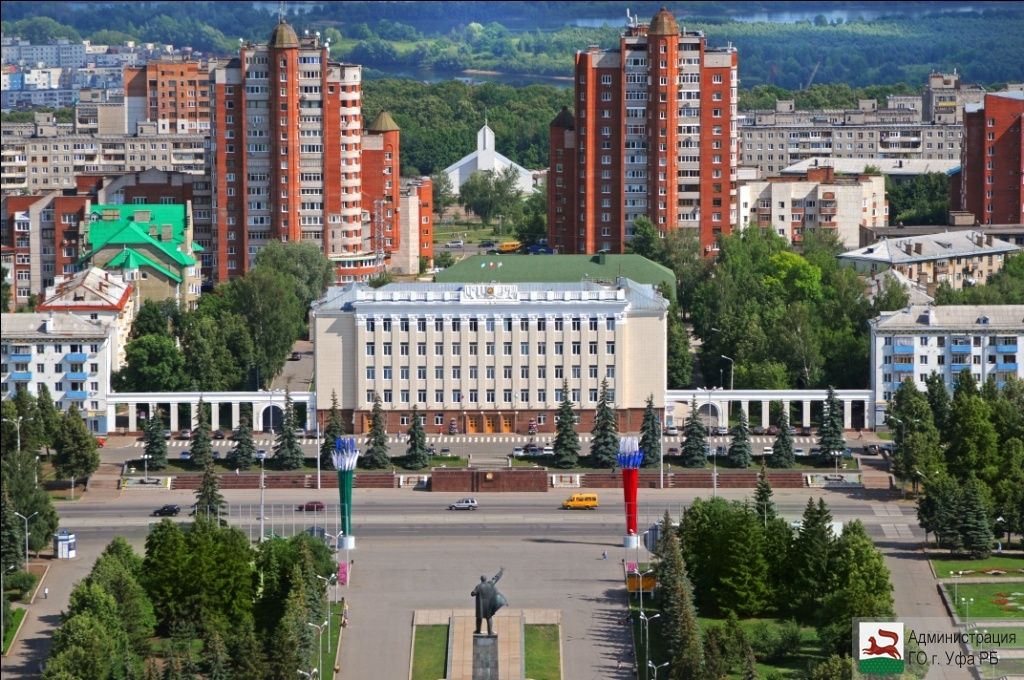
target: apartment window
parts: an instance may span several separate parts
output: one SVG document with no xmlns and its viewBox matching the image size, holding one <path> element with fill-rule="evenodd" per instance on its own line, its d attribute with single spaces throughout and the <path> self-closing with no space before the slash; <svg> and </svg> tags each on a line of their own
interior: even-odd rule
<svg viewBox="0 0 1024 680">
<path fill-rule="evenodd" d="M 564 343 L 560 342 L 555 342 L 555 355 L 559 356 L 564 354 Z"/>
<path fill-rule="evenodd" d="M 606 354 L 610 355 L 614 355 L 615 353 L 615 343 L 613 342 L 606 342 Z"/>
<path fill-rule="evenodd" d="M 365 343 L 365 348 L 366 356 L 375 356 L 375 345 L 371 342 Z"/>
<path fill-rule="evenodd" d="M 495 355 L 495 342 L 487 342 L 485 345 L 485 351 L 486 355 L 491 356 Z"/>
<path fill-rule="evenodd" d="M 400 342 L 400 356 L 409 356 L 409 342 Z"/>
</svg>

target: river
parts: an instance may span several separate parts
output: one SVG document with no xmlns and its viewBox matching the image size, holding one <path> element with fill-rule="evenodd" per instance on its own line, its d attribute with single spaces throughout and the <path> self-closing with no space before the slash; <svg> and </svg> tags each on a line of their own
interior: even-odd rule
<svg viewBox="0 0 1024 680">
<path fill-rule="evenodd" d="M 950 7 L 941 7 L 931 4 L 921 7 L 916 7 L 911 4 L 904 4 L 897 7 L 883 10 L 867 9 L 840 9 L 834 10 L 822 9 L 815 11 L 766 11 L 724 16 L 734 21 L 746 23 L 795 23 L 814 20 L 817 16 L 824 16 L 830 23 L 839 20 L 845 23 L 854 20 L 872 20 L 885 15 L 896 13 L 910 15 L 919 15 L 929 13 L 961 13 L 975 11 L 984 11 L 984 7 L 969 5 Z M 626 19 L 624 14 L 620 17 L 598 17 L 576 18 L 571 25 L 582 27 L 625 26 Z M 679 16 L 696 22 L 700 22 L 701 16 L 689 17 L 684 13 Z"/>
</svg>

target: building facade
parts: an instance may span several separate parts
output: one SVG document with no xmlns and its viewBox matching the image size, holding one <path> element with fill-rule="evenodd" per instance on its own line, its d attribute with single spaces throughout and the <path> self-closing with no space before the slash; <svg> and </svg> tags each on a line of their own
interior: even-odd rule
<svg viewBox="0 0 1024 680">
<path fill-rule="evenodd" d="M 194 60 L 180 60 L 163 59 L 148 62 L 143 66 L 125 66 L 124 71 L 124 100 L 129 133 L 135 133 L 134 124 L 143 120 L 157 124 L 157 133 L 208 134 L 210 127 L 210 69 L 209 64 Z"/>
<path fill-rule="evenodd" d="M 110 390 L 110 380 L 115 353 L 117 324 L 79 318 L 75 313 L 37 313 L 5 314 L 2 318 L 2 339 L 0 345 L 0 392 L 4 398 L 13 398 L 20 387 L 37 396 L 40 383 L 45 383 L 57 407 L 64 410 L 77 405 L 91 432 L 107 432 L 106 400 Z"/>
<path fill-rule="evenodd" d="M 595 47 L 576 53 L 574 102 L 576 115 L 563 111 L 551 123 L 549 184 L 549 243 L 563 253 L 624 252 L 637 218 L 646 216 L 662 234 L 681 228 L 695 229 L 706 254 L 715 249 L 718 236 L 731 231 L 736 215 L 738 56 L 735 48 L 710 48 L 702 31 L 681 31 L 673 15 L 663 8 L 648 25 L 633 21 L 622 36 L 617 51 Z"/>
<path fill-rule="evenodd" d="M 365 258 L 368 252 L 363 240 L 363 199 L 361 193 L 361 67 L 329 61 L 329 50 L 317 35 L 300 38 L 292 27 L 282 21 L 273 31 L 267 44 L 244 44 L 238 57 L 212 71 L 211 137 L 214 224 L 217 231 L 215 270 L 218 282 L 239 276 L 250 268 L 256 255 L 270 240 L 305 241 L 317 244 L 342 269 L 346 261 Z"/>
<path fill-rule="evenodd" d="M 839 262 L 854 266 L 861 273 L 872 274 L 892 268 L 922 287 L 932 296 L 941 284 L 946 283 L 956 290 L 969 286 L 987 283 L 990 277 L 1002 270 L 1006 259 L 1020 252 L 1020 247 L 981 231 L 968 231 L 936 233 L 910 237 L 885 239 L 867 246 L 838 255 Z"/>
<path fill-rule="evenodd" d="M 964 369 L 968 369 L 979 385 L 992 377 L 1000 388 L 1009 377 L 1024 378 L 1019 360 L 1019 351 L 1024 338 L 1024 305 L 965 305 L 961 306 L 911 306 L 899 311 L 884 313 L 870 322 L 871 385 L 874 401 L 875 423 L 883 423 L 889 400 L 904 380 L 913 380 L 919 390 L 924 391 L 926 378 L 933 372 L 940 373 L 950 391 L 956 378 Z"/>
<path fill-rule="evenodd" d="M 484 172 L 505 173 L 511 168 L 515 173 L 517 178 L 516 186 L 524 198 L 532 193 L 534 185 L 533 173 L 496 151 L 494 131 L 486 124 L 477 133 L 477 149 L 441 171 L 447 176 L 456 194 L 464 183 L 476 172 Z"/>
<path fill-rule="evenodd" d="M 888 209 L 885 191 L 885 178 L 880 175 L 861 175 L 855 176 L 837 175 L 831 167 L 821 167 L 808 170 L 802 177 L 793 175 L 770 177 L 763 180 L 745 182 L 739 186 L 739 207 L 735 228 L 742 229 L 749 225 L 764 229 L 770 229 L 793 244 L 801 244 L 806 233 L 818 230 L 833 232 L 846 247 L 855 247 L 859 241 L 860 228 L 884 227 L 888 222 Z"/>
<path fill-rule="evenodd" d="M 982 103 L 968 106 L 964 117 L 964 141 L 961 156 L 961 171 L 952 177 L 951 196 L 954 208 L 973 213 L 978 224 L 1024 224 L 1024 119 L 1024 89 L 986 94 Z"/>
<path fill-rule="evenodd" d="M 615 284 L 577 283 L 467 284 L 392 284 L 376 289 L 360 285 L 333 287 L 311 310 L 311 332 L 314 340 L 315 392 L 321 395 L 336 395 L 345 420 L 357 434 L 368 431 L 374 398 L 380 396 L 390 432 L 407 429 L 415 405 L 430 432 L 526 432 L 531 424 L 540 432 L 552 432 L 565 380 L 577 409 L 581 430 L 590 430 L 602 381 L 606 379 L 621 431 L 638 430 L 648 395 L 661 410 L 665 395 L 667 302 L 651 287 L 620 278 Z M 322 420 L 330 400 L 325 398 L 318 408 Z"/>
</svg>

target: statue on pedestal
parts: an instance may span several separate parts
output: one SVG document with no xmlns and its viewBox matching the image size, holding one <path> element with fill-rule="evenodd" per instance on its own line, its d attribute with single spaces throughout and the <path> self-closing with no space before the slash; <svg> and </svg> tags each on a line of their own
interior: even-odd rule
<svg viewBox="0 0 1024 680">
<path fill-rule="evenodd" d="M 484 576 L 480 576 L 480 583 L 471 591 L 471 596 L 476 599 L 475 606 L 476 629 L 474 634 L 481 634 L 482 621 L 486 619 L 488 631 L 486 635 L 493 636 L 492 618 L 497 611 L 508 603 L 504 596 L 497 590 L 495 584 L 502 576 L 504 570 L 503 566 L 496 575 L 489 580 Z"/>
</svg>

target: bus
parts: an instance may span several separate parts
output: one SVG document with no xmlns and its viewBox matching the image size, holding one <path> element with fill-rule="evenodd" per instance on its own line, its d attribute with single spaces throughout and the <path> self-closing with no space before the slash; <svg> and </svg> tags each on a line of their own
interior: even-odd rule
<svg viewBox="0 0 1024 680">
<path fill-rule="evenodd" d="M 513 241 L 515 240 L 501 243 L 497 246 L 497 252 L 505 254 L 518 252 L 521 249 L 522 245 L 519 241 Z"/>
</svg>

